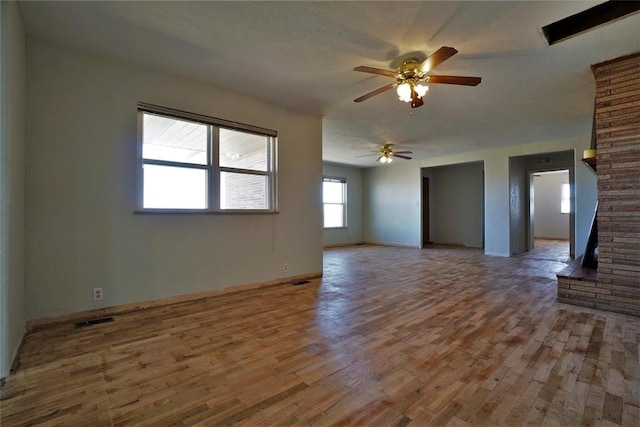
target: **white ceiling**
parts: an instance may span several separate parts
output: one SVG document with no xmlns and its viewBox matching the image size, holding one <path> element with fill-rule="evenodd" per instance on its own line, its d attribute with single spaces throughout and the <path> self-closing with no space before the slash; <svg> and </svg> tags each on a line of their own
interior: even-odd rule
<svg viewBox="0 0 640 427">
<path fill-rule="evenodd" d="M 595 85 L 589 65 L 640 51 L 640 14 L 636 14 L 549 47 L 541 34 L 540 27 L 600 3 L 596 1 L 512 2 L 365 2 L 22 2 L 20 6 L 27 33 L 84 51 L 93 52 L 248 94 L 288 108 L 323 116 L 323 158 L 327 161 L 364 166 L 375 166 L 375 157 L 357 157 L 384 143 L 395 143 L 413 151 L 416 159 L 482 149 L 590 134 Z M 480 76 L 483 82 L 477 87 L 432 85 L 423 107 L 412 109 L 389 91 L 358 104 L 352 99 L 393 81 L 386 77 L 356 72 L 352 68 L 361 65 L 393 70 L 409 53 L 422 59 L 442 46 L 453 46 L 460 52 L 436 68 L 432 74 Z"/>
</svg>

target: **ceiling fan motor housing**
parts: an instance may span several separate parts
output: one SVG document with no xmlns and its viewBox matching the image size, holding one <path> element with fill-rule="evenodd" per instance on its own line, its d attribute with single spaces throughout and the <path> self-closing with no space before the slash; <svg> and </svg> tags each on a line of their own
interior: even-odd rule
<svg viewBox="0 0 640 427">
<path fill-rule="evenodd" d="M 419 66 L 419 62 L 414 58 L 410 58 L 405 60 L 401 66 L 397 69 L 397 73 L 396 77 L 398 80 L 421 79 L 425 77 L 425 73 L 420 70 Z"/>
</svg>

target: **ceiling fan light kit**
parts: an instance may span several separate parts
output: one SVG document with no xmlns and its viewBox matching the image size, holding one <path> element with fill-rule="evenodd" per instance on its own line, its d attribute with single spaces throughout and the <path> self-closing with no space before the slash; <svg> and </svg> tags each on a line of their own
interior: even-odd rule
<svg viewBox="0 0 640 427">
<path fill-rule="evenodd" d="M 420 65 L 415 58 L 410 58 L 405 60 L 402 66 L 398 68 L 397 73 L 395 77 L 398 81 L 396 89 L 399 99 L 404 102 L 411 102 L 421 98 L 427 93 L 428 89 L 427 82 L 428 78 L 425 73 L 419 69 Z"/>
<path fill-rule="evenodd" d="M 404 102 L 410 103 L 411 107 L 415 108 L 424 104 L 423 99 L 429 89 L 428 83 L 450 84 L 472 86 L 476 86 L 481 82 L 481 78 L 477 77 L 451 76 L 435 76 L 428 74 L 432 69 L 458 52 L 457 50 L 451 47 L 442 47 L 420 64 L 417 59 L 413 58 L 406 59 L 401 66 L 397 68 L 395 72 L 366 66 L 360 66 L 353 69 L 357 71 L 381 75 L 394 78 L 396 82 L 387 85 L 366 94 L 354 100 L 354 102 L 361 102 L 395 87 L 399 99 Z"/>
<path fill-rule="evenodd" d="M 391 163 L 393 159 L 392 158 L 385 155 L 381 156 L 376 160 L 380 163 L 385 164 Z"/>
</svg>

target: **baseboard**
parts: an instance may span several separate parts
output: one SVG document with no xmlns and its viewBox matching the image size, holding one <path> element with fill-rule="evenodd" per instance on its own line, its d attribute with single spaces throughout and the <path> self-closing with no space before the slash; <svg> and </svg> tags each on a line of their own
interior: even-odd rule
<svg viewBox="0 0 640 427">
<path fill-rule="evenodd" d="M 396 243 L 382 242 L 370 241 L 366 241 L 362 243 L 366 245 L 394 247 L 403 248 L 421 249 L 420 248 L 420 246 L 413 245 L 407 244 Z"/>
<path fill-rule="evenodd" d="M 490 251 L 486 251 L 485 250 L 484 255 L 489 256 L 501 257 L 506 258 L 513 256 L 507 253 L 497 252 Z"/>
<path fill-rule="evenodd" d="M 65 323 L 74 323 L 86 321 L 92 319 L 116 315 L 159 307 L 188 302 L 229 294 L 294 283 L 300 281 L 317 279 L 322 277 L 322 272 L 281 278 L 271 281 L 245 285 L 232 286 L 218 290 L 176 296 L 163 299 L 139 302 L 119 305 L 77 312 L 65 315 L 41 318 L 27 321 L 27 332 L 43 329 Z"/>
<path fill-rule="evenodd" d="M 433 241 L 428 243 L 431 245 L 439 246 L 445 246 L 457 248 L 461 248 L 480 249 L 484 249 L 484 246 L 480 245 L 481 246 L 471 245 L 467 244 L 458 242 L 437 242 Z"/>
<path fill-rule="evenodd" d="M 326 249 L 341 247 L 357 246 L 365 244 L 361 242 L 346 242 L 344 243 L 337 243 L 324 245 L 323 248 Z"/>
</svg>

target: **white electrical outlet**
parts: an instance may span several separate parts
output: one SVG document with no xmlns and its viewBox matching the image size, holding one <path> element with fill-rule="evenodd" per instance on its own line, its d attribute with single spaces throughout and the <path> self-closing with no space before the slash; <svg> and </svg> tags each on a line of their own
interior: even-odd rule
<svg viewBox="0 0 640 427">
<path fill-rule="evenodd" d="M 95 287 L 97 288 L 93 288 L 93 301 L 98 301 L 103 300 L 103 288 L 101 287 Z"/>
<path fill-rule="evenodd" d="M 288 263 L 284 263 L 283 266 L 283 272 L 285 272 L 285 273 L 289 271 L 289 268 Z"/>
</svg>

